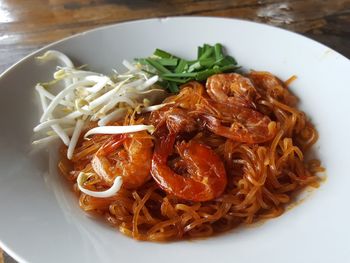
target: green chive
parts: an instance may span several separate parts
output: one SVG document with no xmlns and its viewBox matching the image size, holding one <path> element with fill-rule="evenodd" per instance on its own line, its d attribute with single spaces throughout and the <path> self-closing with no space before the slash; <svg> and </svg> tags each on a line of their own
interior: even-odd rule
<svg viewBox="0 0 350 263">
<path fill-rule="evenodd" d="M 204 59 L 210 57 L 214 50 L 214 48 L 206 44 L 204 46 L 204 51 L 199 59 Z"/>
<path fill-rule="evenodd" d="M 238 68 L 236 60 L 232 57 L 224 54 L 222 45 L 219 42 L 214 45 L 204 44 L 203 46 L 199 46 L 197 50 L 197 59 L 192 61 L 179 58 L 161 49 L 156 49 L 154 53 L 155 57 L 151 57 L 144 59 L 136 59 L 142 65 L 148 65 L 151 67 L 145 67 L 141 69 L 151 75 L 159 74 L 161 80 L 157 83 L 171 92 L 178 92 L 180 85 L 191 80 L 204 81 L 211 75 L 224 72 L 231 72 L 237 70 Z"/>
<path fill-rule="evenodd" d="M 154 52 L 154 55 L 159 57 L 162 58 L 173 58 L 174 56 L 169 53 L 165 51 L 160 49 L 156 49 Z"/>
<path fill-rule="evenodd" d="M 218 64 L 221 66 L 232 65 L 237 65 L 237 63 L 235 59 L 233 57 L 229 56 L 225 56 Z"/>
<path fill-rule="evenodd" d="M 174 58 L 162 58 L 157 60 L 161 65 L 166 66 L 177 66 L 178 63 L 178 59 Z"/>
<path fill-rule="evenodd" d="M 203 53 L 203 48 L 200 46 L 199 45 L 197 52 L 197 59 L 199 59 Z"/>
<path fill-rule="evenodd" d="M 188 72 L 192 72 L 200 68 L 201 66 L 200 62 L 198 61 L 196 62 L 190 66 L 189 65 Z"/>
<path fill-rule="evenodd" d="M 187 67 L 187 62 L 185 60 L 181 59 L 180 60 L 176 68 L 175 69 L 175 73 L 182 73 L 185 69 L 186 65 Z"/>
<path fill-rule="evenodd" d="M 178 86 L 173 82 L 169 82 L 168 89 L 171 91 L 169 92 L 176 93 L 180 90 L 179 89 Z"/>
<path fill-rule="evenodd" d="M 214 58 L 205 58 L 207 59 L 203 59 L 199 60 L 199 62 L 201 66 L 202 67 L 207 68 L 211 68 L 215 63 L 216 62 Z"/>
<path fill-rule="evenodd" d="M 160 76 L 162 77 L 195 77 L 196 75 L 196 73 L 165 73 Z"/>
<path fill-rule="evenodd" d="M 193 79 L 193 77 L 191 78 L 180 78 L 172 77 L 168 77 L 161 75 L 161 77 L 164 81 L 165 80 L 172 82 L 180 83 L 182 84 L 187 82 L 192 79 Z"/>
<path fill-rule="evenodd" d="M 146 58 L 145 61 L 150 65 L 160 72 L 161 73 L 172 73 L 169 70 L 162 65 L 156 60 L 154 59 Z"/>
<path fill-rule="evenodd" d="M 223 56 L 222 49 L 222 45 L 220 43 L 216 43 L 214 47 L 215 55 L 216 60 L 218 60 L 222 58 Z"/>
</svg>

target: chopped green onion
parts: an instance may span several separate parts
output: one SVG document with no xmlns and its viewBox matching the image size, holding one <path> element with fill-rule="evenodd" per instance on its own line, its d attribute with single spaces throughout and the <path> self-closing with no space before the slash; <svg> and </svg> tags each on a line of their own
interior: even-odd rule
<svg viewBox="0 0 350 263">
<path fill-rule="evenodd" d="M 158 82 L 159 85 L 173 93 L 179 91 L 179 86 L 191 80 L 204 81 L 211 75 L 226 72 L 230 72 L 234 71 L 238 68 L 236 60 L 232 57 L 224 54 L 222 45 L 218 43 L 214 45 L 205 44 L 197 49 L 197 60 L 186 60 L 160 49 L 156 49 L 151 57 L 136 60 L 140 63 L 142 70 L 152 75 L 159 75 L 160 78 Z"/>
<path fill-rule="evenodd" d="M 203 59 L 199 60 L 201 67 L 210 68 L 216 63 L 215 59 L 213 58 L 205 58 L 207 59 Z"/>
<path fill-rule="evenodd" d="M 146 58 L 148 59 L 145 59 L 146 62 L 157 70 L 162 73 L 171 73 L 171 71 L 167 69 L 156 60 L 154 59 Z"/>
<path fill-rule="evenodd" d="M 178 59 L 174 58 L 162 58 L 158 60 L 161 65 L 166 66 L 177 66 L 178 63 Z"/>
<path fill-rule="evenodd" d="M 153 54 L 156 56 L 160 57 L 161 58 L 174 58 L 174 56 L 169 53 L 165 51 L 160 49 L 156 49 Z"/>
<path fill-rule="evenodd" d="M 183 84 L 191 80 L 191 78 L 182 78 L 168 77 L 164 76 L 166 77 L 161 76 L 162 79 L 165 80 L 177 83 L 179 83 Z M 193 76 L 192 79 L 194 78 Z"/>
<path fill-rule="evenodd" d="M 173 82 L 169 82 L 168 90 L 169 88 L 170 92 L 175 93 L 179 91 L 179 89 L 177 85 Z"/>
<path fill-rule="evenodd" d="M 190 66 L 189 65 L 188 72 L 192 72 L 197 69 L 200 69 L 201 67 L 200 61 L 198 61 L 196 62 Z"/>
<path fill-rule="evenodd" d="M 231 64 L 233 65 L 237 65 L 237 64 L 236 60 L 232 57 L 231 56 L 227 56 L 223 58 L 222 58 L 220 62 L 219 63 L 220 66 L 231 65 Z"/>
<path fill-rule="evenodd" d="M 223 58 L 222 47 L 223 46 L 219 43 L 217 43 L 217 45 L 216 43 L 214 47 L 215 53 L 215 57 L 217 61 Z"/>
<path fill-rule="evenodd" d="M 204 59 L 209 57 L 213 53 L 214 49 L 215 48 L 208 46 L 206 43 L 204 46 L 204 51 L 200 57 L 199 59 Z"/>
<path fill-rule="evenodd" d="M 160 75 L 163 77 L 195 77 L 197 73 L 166 73 L 164 74 Z"/>
<path fill-rule="evenodd" d="M 197 52 L 197 59 L 201 59 L 200 58 L 203 53 L 203 48 L 200 46 L 199 45 Z"/>
<path fill-rule="evenodd" d="M 175 69 L 175 73 L 180 73 L 184 71 L 186 66 L 187 66 L 187 62 L 185 60 L 181 59 L 180 60 L 176 68 Z"/>
</svg>

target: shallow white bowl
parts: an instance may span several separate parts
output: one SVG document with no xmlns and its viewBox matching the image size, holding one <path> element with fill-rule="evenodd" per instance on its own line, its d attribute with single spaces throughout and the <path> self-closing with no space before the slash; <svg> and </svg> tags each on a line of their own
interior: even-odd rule
<svg viewBox="0 0 350 263">
<path fill-rule="evenodd" d="M 349 84 L 350 63 L 348 59 L 325 46 L 299 35 L 273 27 L 239 20 L 197 17 L 171 18 L 144 20 L 112 25 L 80 34 L 55 43 L 30 55 L 6 71 L 0 78 L 0 214 L 0 244 L 12 257 L 22 262 L 154 262 L 251 262 L 291 262 L 350 262 L 350 211 L 349 207 L 350 195 L 350 177 L 347 165 L 350 147 L 349 138 L 350 91 Z M 304 202 L 276 219 L 270 220 L 259 227 L 238 229 L 224 235 L 203 240 L 174 242 L 162 244 L 135 241 L 124 236 L 103 222 L 90 218 L 78 208 L 77 200 L 66 183 L 57 173 L 55 148 L 50 153 L 44 150 L 31 147 L 32 129 L 38 120 L 40 111 L 39 102 L 34 92 L 34 86 L 37 82 L 50 79 L 56 63 L 38 64 L 34 57 L 48 49 L 55 49 L 65 53 L 79 64 L 88 64 L 93 70 L 110 73 L 112 68 L 120 68 L 122 60 L 148 56 L 156 48 L 162 48 L 184 57 L 194 58 L 198 44 L 221 42 L 245 69 L 268 70 L 284 80 L 294 74 L 299 77 L 292 85 L 292 89 L 301 99 L 301 106 L 312 119 L 320 134 L 320 139 L 315 149 L 327 170 L 328 180 Z"/>
</svg>

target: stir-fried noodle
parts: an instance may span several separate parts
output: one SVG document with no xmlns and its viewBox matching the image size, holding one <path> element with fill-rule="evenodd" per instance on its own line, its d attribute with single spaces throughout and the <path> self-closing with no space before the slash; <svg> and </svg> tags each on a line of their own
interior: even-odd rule
<svg viewBox="0 0 350 263">
<path fill-rule="evenodd" d="M 169 104 L 151 113 L 133 112 L 127 115 L 124 122 L 109 125 L 150 124 L 155 125 L 155 132 L 150 134 L 145 131 L 119 135 L 94 135 L 88 140 L 80 138 L 71 160 L 66 159 L 66 147 L 62 147 L 62 159 L 59 165 L 60 170 L 73 185 L 75 191 L 79 197 L 79 204 L 83 210 L 104 216 L 111 225 L 118 227 L 121 232 L 136 239 L 156 241 L 208 236 L 231 229 L 243 223 L 249 224 L 262 219 L 277 217 L 283 213 L 287 204 L 291 202 L 296 193 L 307 186 L 318 186 L 318 178 L 315 174 L 323 170 L 318 160 L 305 161 L 305 156 L 318 137 L 317 132 L 303 112 L 297 109 L 297 99 L 288 89 L 286 85 L 268 72 L 252 72 L 244 76 L 235 73 L 213 75 L 207 79 L 206 84 L 191 82 L 182 86 L 179 94 L 168 97 L 164 102 Z M 78 175 L 82 172 L 88 175 L 83 187 L 92 191 L 103 191 L 111 187 L 116 177 L 120 175 L 123 179 L 123 185 L 116 195 L 104 198 L 94 197 L 81 192 L 76 184 Z"/>
</svg>

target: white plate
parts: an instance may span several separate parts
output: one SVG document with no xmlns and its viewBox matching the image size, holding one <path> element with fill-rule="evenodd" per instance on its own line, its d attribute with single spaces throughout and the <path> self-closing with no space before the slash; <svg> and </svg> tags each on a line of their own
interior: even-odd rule
<svg viewBox="0 0 350 263">
<path fill-rule="evenodd" d="M 4 73 L 0 79 L 0 115 L 1 125 L 0 134 L 0 231 L 1 245 L 14 258 L 23 262 L 142 262 L 180 262 L 184 261 L 207 262 L 321 262 L 350 262 L 350 227 L 349 190 L 350 180 L 348 164 L 350 144 L 349 136 L 350 92 L 349 83 L 350 61 L 327 47 L 299 35 L 269 26 L 238 20 L 215 18 L 180 17 L 178 18 L 154 19 L 118 24 L 83 33 L 53 44 L 28 56 Z M 161 244 L 135 241 L 122 235 L 104 222 L 99 222 L 85 215 L 78 207 L 76 198 L 56 170 L 55 153 L 51 159 L 46 151 L 34 149 L 31 145 L 32 130 L 39 117 L 40 107 L 33 88 L 36 82 L 50 79 L 56 63 L 40 65 L 33 58 L 48 49 L 55 49 L 64 52 L 79 64 L 88 64 L 92 69 L 108 73 L 114 68 L 118 68 L 124 58 L 129 59 L 146 56 L 152 53 L 155 48 L 163 48 L 181 56 L 194 57 L 199 44 L 221 42 L 245 69 L 268 70 L 285 80 L 295 73 L 298 77 L 291 87 L 301 99 L 301 106 L 312 119 L 321 136 L 316 150 L 327 170 L 328 180 L 304 202 L 280 217 L 269 221 L 259 227 L 238 229 L 224 235 L 197 241 L 184 241 Z"/>
</svg>

